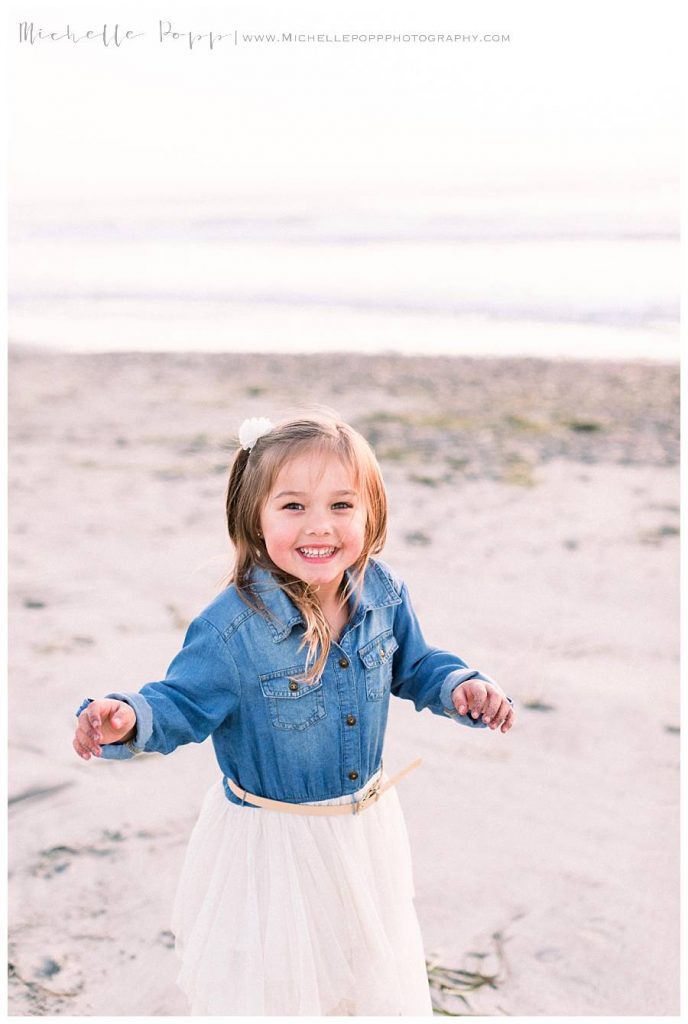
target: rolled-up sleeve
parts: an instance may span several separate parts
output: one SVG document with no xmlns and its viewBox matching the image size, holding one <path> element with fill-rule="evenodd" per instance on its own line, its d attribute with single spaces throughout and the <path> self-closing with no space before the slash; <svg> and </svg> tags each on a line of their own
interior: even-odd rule
<svg viewBox="0 0 688 1024">
<path fill-rule="evenodd" d="M 101 745 L 102 757 L 106 759 L 128 759 L 142 752 L 170 753 L 178 746 L 193 742 L 200 743 L 237 709 L 240 699 L 240 676 L 230 649 L 219 630 L 208 620 L 199 617 L 190 624 L 182 647 L 171 663 L 163 680 L 146 684 L 137 692 L 110 692 L 107 697 L 121 700 L 133 708 L 137 716 L 135 736 L 126 743 Z"/>
<path fill-rule="evenodd" d="M 412 605 L 406 584 L 402 582 L 400 595 L 402 600 L 395 610 L 394 635 L 399 647 L 394 655 L 391 690 L 394 695 L 412 701 L 418 711 L 427 709 L 436 714 L 446 716 L 472 728 L 487 728 L 481 719 L 473 720 L 470 715 L 459 715 L 452 702 L 451 694 L 457 686 L 469 679 L 476 678 L 488 682 L 502 692 L 500 687 L 488 676 L 470 667 L 458 655 L 427 645 Z M 512 700 L 504 695 L 511 705 Z"/>
</svg>

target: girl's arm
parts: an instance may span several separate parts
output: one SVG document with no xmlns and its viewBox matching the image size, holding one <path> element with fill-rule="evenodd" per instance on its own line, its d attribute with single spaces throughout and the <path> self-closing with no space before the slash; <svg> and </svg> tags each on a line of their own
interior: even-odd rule
<svg viewBox="0 0 688 1024">
<path fill-rule="evenodd" d="M 102 744 L 101 757 L 108 759 L 128 759 L 141 752 L 170 753 L 178 746 L 191 742 L 201 742 L 238 707 L 240 696 L 240 676 L 230 650 L 218 629 L 206 619 L 199 617 L 189 625 L 182 648 L 170 664 L 164 680 L 146 684 L 137 692 L 112 692 L 105 697 L 121 701 L 130 706 L 136 714 L 135 732 L 128 742 Z"/>
<path fill-rule="evenodd" d="M 399 646 L 394 654 L 391 690 L 394 695 L 413 701 L 418 712 L 426 708 L 436 714 L 445 715 L 474 728 L 486 728 L 481 718 L 474 720 L 469 716 L 459 715 L 451 699 L 451 692 L 464 681 L 474 678 L 482 680 L 501 692 L 501 688 L 488 676 L 475 669 L 470 668 L 458 655 L 428 645 L 423 636 L 420 625 L 413 609 L 406 584 L 402 582 L 400 594 L 402 601 L 396 608 L 394 627 L 394 636 Z M 509 703 L 513 705 L 512 699 L 504 695 Z"/>
</svg>

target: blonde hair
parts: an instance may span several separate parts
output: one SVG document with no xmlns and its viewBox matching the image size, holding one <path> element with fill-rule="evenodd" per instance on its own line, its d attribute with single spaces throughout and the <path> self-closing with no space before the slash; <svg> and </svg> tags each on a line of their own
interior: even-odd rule
<svg viewBox="0 0 688 1024">
<path fill-rule="evenodd" d="M 349 579 L 340 596 L 338 610 L 345 608 L 350 597 L 360 600 L 365 572 L 370 556 L 381 551 L 386 540 L 387 524 L 387 499 L 381 472 L 374 452 L 364 437 L 341 419 L 334 410 L 320 406 L 317 411 L 282 421 L 258 439 L 249 452 L 239 447 L 231 466 L 226 501 L 228 532 L 235 550 L 234 568 L 229 578 L 246 604 L 265 616 L 270 615 L 256 592 L 251 590 L 251 573 L 254 567 L 264 568 L 272 574 L 276 585 L 290 598 L 304 618 L 306 628 L 299 651 L 308 643 L 305 673 L 299 678 L 308 683 L 316 681 L 322 674 L 330 651 L 331 631 L 315 592 L 310 584 L 281 570 L 271 559 L 260 532 L 261 513 L 282 467 L 292 458 L 311 453 L 335 456 L 350 470 L 367 512 L 363 548 L 358 559 L 349 569 Z M 309 673 L 308 668 L 311 661 L 315 661 Z"/>
</svg>

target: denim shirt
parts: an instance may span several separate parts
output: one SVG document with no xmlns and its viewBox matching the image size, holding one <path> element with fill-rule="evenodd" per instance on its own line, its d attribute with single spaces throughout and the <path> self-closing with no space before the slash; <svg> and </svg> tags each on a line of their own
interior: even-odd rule
<svg viewBox="0 0 688 1024">
<path fill-rule="evenodd" d="M 405 586 L 380 559 L 368 560 L 361 598 L 337 642 L 333 639 L 324 672 L 317 682 L 309 684 L 291 679 L 305 670 L 306 648 L 298 650 L 305 626 L 300 612 L 265 569 L 254 569 L 250 582 L 270 615 L 249 608 L 231 584 L 190 624 L 181 650 L 172 660 L 164 680 L 145 684 L 138 692 L 114 692 L 106 695 L 132 705 L 137 717 L 136 732 L 130 743 L 101 745 L 103 758 L 127 759 L 141 752 L 169 753 L 182 744 L 202 741 L 211 734 L 228 801 L 242 803 L 227 786 L 227 775 L 247 792 L 287 802 L 318 801 L 355 793 L 380 768 L 390 695 L 413 701 L 416 711 L 428 710 L 474 728 L 486 728 L 482 720 L 458 715 L 451 701 L 451 691 L 464 680 L 475 677 L 492 683 L 492 679 L 469 667 L 459 656 L 426 644 Z"/>
</svg>

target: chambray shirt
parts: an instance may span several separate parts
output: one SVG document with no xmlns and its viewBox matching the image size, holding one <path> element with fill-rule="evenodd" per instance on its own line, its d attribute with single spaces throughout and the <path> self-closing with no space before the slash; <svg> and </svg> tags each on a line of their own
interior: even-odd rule
<svg viewBox="0 0 688 1024">
<path fill-rule="evenodd" d="M 249 609 L 232 584 L 190 623 L 183 646 L 171 663 L 164 680 L 147 683 L 137 692 L 113 692 L 106 695 L 131 704 L 137 715 L 136 734 L 127 744 L 101 745 L 103 758 L 127 759 L 141 752 L 169 753 L 181 745 L 211 736 L 228 801 L 242 803 L 227 786 L 227 776 L 250 793 L 288 802 L 318 801 L 355 793 L 380 768 L 390 695 L 413 701 L 417 711 L 427 710 L 474 728 L 486 728 L 482 720 L 457 715 L 450 694 L 458 684 L 472 677 L 494 682 L 453 654 L 426 644 L 406 587 L 381 560 L 369 559 L 361 598 L 337 642 L 333 640 L 324 672 L 317 682 L 309 685 L 292 678 L 305 670 L 306 648 L 298 650 L 305 626 L 300 612 L 265 569 L 254 569 L 251 581 L 268 614 Z"/>
</svg>

